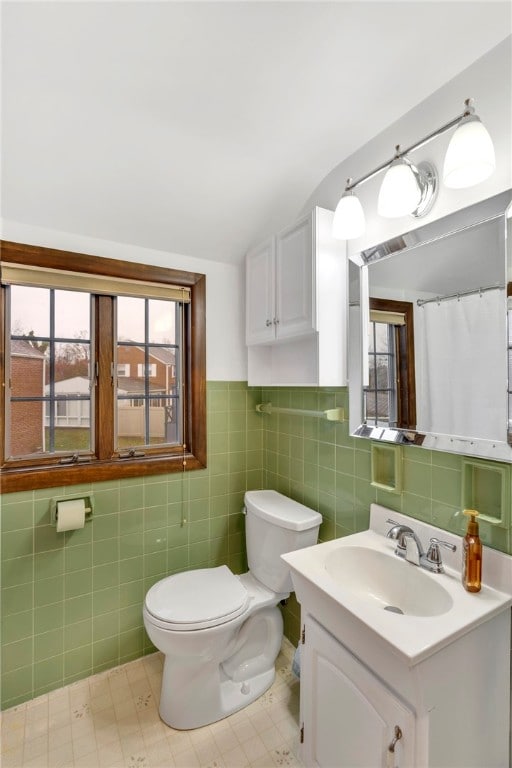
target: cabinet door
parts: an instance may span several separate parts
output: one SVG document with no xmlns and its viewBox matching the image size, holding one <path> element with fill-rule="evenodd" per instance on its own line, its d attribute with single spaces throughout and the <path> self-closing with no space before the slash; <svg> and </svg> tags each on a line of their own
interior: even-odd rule
<svg viewBox="0 0 512 768">
<path fill-rule="evenodd" d="M 303 729 L 303 759 L 307 767 L 334 768 L 404 768 L 414 766 L 414 715 L 392 692 L 337 640 L 314 620 L 308 617 L 305 626 L 305 636 L 301 664 L 301 718 Z M 398 725 L 403 735 L 396 745 L 394 753 L 388 751 Z"/>
<path fill-rule="evenodd" d="M 315 287 L 314 273 L 313 215 L 308 215 L 276 235 L 276 338 L 281 339 L 305 335 L 316 329 L 315 305 L 314 297 Z"/>
<path fill-rule="evenodd" d="M 271 238 L 249 252 L 246 257 L 246 345 L 266 343 L 275 339 L 275 255 L 274 238 Z"/>
</svg>

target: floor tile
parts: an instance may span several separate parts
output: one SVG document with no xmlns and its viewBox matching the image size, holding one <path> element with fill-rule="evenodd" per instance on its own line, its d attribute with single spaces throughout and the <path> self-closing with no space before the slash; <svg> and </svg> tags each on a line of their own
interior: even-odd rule
<svg viewBox="0 0 512 768">
<path fill-rule="evenodd" d="M 251 705 L 216 723 L 189 731 L 174 730 L 163 723 L 158 713 L 163 657 L 157 653 L 101 673 L 39 697 L 2 713 L 2 768 L 268 768 L 302 765 L 299 759 L 299 683 L 291 671 L 294 648 L 286 639 L 276 663 L 276 679 L 271 688 Z"/>
</svg>

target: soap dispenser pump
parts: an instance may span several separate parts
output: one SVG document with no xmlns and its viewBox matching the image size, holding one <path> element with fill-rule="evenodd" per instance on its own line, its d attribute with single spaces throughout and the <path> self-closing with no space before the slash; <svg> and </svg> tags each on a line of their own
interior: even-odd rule
<svg viewBox="0 0 512 768">
<path fill-rule="evenodd" d="M 467 591 L 475 593 L 480 591 L 481 587 L 482 563 L 482 544 L 479 535 L 479 527 L 476 518 L 479 513 L 475 510 L 467 509 L 462 513 L 470 517 L 466 534 L 463 540 L 462 584 Z"/>
</svg>

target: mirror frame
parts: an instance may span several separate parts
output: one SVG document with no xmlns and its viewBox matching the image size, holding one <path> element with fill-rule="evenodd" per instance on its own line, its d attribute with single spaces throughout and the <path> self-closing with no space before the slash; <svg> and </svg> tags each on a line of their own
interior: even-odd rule
<svg viewBox="0 0 512 768">
<path fill-rule="evenodd" d="M 512 189 L 499 194 L 394 238 L 348 256 L 349 276 L 348 364 L 349 368 L 349 432 L 352 436 L 405 445 L 416 445 L 432 450 L 443 451 L 512 463 L 512 395 L 509 394 L 503 442 L 469 437 L 465 438 L 392 427 L 368 425 L 363 418 L 363 382 L 368 381 L 368 355 L 363 353 L 367 346 L 369 315 L 369 281 L 368 268 L 372 263 L 421 247 L 491 220 L 502 218 L 504 231 L 505 305 L 508 344 L 512 337 Z M 512 348 L 508 346 L 508 392 L 512 393 Z M 350 280 L 351 274 L 357 295 L 351 288 Z"/>
</svg>

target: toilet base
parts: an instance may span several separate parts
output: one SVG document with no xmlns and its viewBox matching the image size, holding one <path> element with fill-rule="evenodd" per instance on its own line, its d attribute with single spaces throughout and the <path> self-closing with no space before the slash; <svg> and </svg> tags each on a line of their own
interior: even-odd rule
<svg viewBox="0 0 512 768">
<path fill-rule="evenodd" d="M 199 675 L 197 668 L 191 671 L 193 678 L 180 681 L 193 694 L 189 697 L 171 695 L 173 691 L 179 690 L 180 682 L 177 678 L 186 674 L 186 670 L 175 670 L 168 677 L 172 677 L 172 681 L 166 678 L 165 665 L 162 683 L 162 689 L 159 712 L 162 720 L 173 729 L 184 730 L 202 727 L 222 719 L 244 708 L 265 693 L 275 680 L 275 666 L 243 682 L 235 682 L 227 677 L 219 668 L 218 664 L 211 663 L 211 669 L 207 673 L 203 665 Z M 201 684 L 201 693 L 198 697 L 193 692 L 195 676 Z M 208 686 L 208 677 L 213 684 Z M 221 678 L 219 686 L 218 678 L 219 673 Z"/>
</svg>

